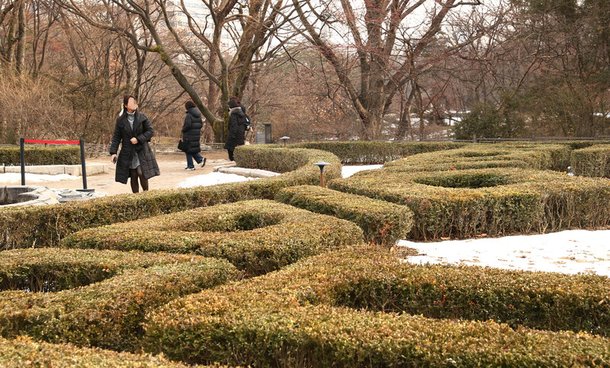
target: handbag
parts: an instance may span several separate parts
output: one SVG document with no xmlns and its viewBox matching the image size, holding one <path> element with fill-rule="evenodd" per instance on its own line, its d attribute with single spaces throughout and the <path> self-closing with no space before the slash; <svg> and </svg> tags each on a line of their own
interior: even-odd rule
<svg viewBox="0 0 610 368">
<path fill-rule="evenodd" d="M 186 152 L 186 145 L 185 143 L 181 138 L 178 143 L 177 148 L 181 151 Z"/>
</svg>

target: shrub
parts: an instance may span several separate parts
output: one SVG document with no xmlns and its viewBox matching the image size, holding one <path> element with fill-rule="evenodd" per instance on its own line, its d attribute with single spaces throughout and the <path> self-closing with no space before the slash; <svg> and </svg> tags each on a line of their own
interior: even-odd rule
<svg viewBox="0 0 610 368">
<path fill-rule="evenodd" d="M 574 170 L 575 174 L 580 175 L 594 177 L 603 177 L 610 178 L 610 144 L 606 144 L 604 145 L 596 145 L 586 148 L 572 151 L 571 159 L 571 163 Z"/>
<path fill-rule="evenodd" d="M 240 147 L 235 153 L 239 164 L 241 158 L 257 157 L 261 160 L 259 168 L 266 169 L 263 163 L 273 161 L 273 157 L 282 157 L 287 154 L 295 159 L 285 163 L 284 168 L 294 170 L 275 177 L 246 182 L 177 190 L 154 190 L 136 195 L 128 194 L 101 198 L 83 202 L 72 202 L 58 205 L 0 209 L 0 249 L 21 248 L 35 246 L 56 246 L 65 236 L 82 229 L 143 218 L 200 207 L 249 199 L 273 199 L 278 190 L 288 186 L 319 183 L 319 169 L 312 164 L 322 159 L 331 163 L 326 173 L 328 179 L 340 177 L 340 164 L 337 158 L 331 153 L 306 149 L 294 150 L 279 148 L 272 149 Z M 266 156 L 270 156 L 268 160 L 262 160 Z"/>
<path fill-rule="evenodd" d="M 0 291 L 9 290 L 22 290 L 34 292 L 43 291 L 47 292 L 64 290 L 95 283 L 111 277 L 126 269 L 140 267 L 147 267 L 164 263 L 189 261 L 190 257 L 185 255 L 157 254 L 134 252 L 103 251 L 97 250 L 79 250 L 48 248 L 41 249 L 21 249 L 2 251 L 0 259 Z"/>
<path fill-rule="evenodd" d="M 0 338 L 0 367 L 7 368 L 42 367 L 65 368 L 77 367 L 82 368 L 131 368 L 135 367 L 144 368 L 186 368 L 186 365 L 169 361 L 162 357 L 147 355 L 138 355 L 127 353 L 119 353 L 111 351 L 92 348 L 80 348 L 67 344 L 52 344 L 34 341 L 26 337 L 21 337 L 17 339 L 9 340 Z"/>
<path fill-rule="evenodd" d="M 362 241 L 363 237 L 362 231 L 353 223 L 328 216 L 316 214 L 272 201 L 254 200 L 202 208 L 97 228 L 86 229 L 67 237 L 61 244 L 66 247 L 71 247 L 126 250 L 161 251 L 196 254 L 227 259 L 239 269 L 245 271 L 250 275 L 258 275 L 278 269 L 301 258 Z"/>
<path fill-rule="evenodd" d="M 504 286 L 493 282 L 478 282 L 476 289 L 459 280 L 462 276 L 470 280 L 482 272 L 476 268 L 471 276 L 468 270 L 444 266 L 425 267 L 399 264 L 397 259 L 379 251 L 359 249 L 329 253 L 307 259 L 278 272 L 205 291 L 175 300 L 150 314 L 145 325 L 146 350 L 150 352 L 162 352 L 171 358 L 193 363 L 212 361 L 241 365 L 307 367 L 327 366 L 340 367 L 456 366 L 463 367 L 499 366 L 602 366 L 610 360 L 610 339 L 583 333 L 539 331 L 521 327 L 517 329 L 492 321 L 472 321 L 437 319 L 414 315 L 350 309 L 341 304 L 346 293 L 341 293 L 343 286 L 352 284 L 355 293 L 359 289 L 369 292 L 362 284 L 386 278 L 404 286 L 405 291 L 398 298 L 416 297 L 412 304 L 420 304 L 421 309 L 458 305 L 468 310 L 484 300 L 502 311 L 508 308 L 500 305 L 505 294 L 495 301 L 493 295 Z M 600 278 L 572 277 L 527 277 L 511 280 L 516 273 L 498 271 L 483 281 L 510 281 L 519 304 L 514 305 L 522 322 L 539 312 L 538 307 L 563 313 L 555 319 L 574 324 L 588 316 L 553 305 L 554 301 L 569 307 L 576 305 L 605 311 L 604 318 L 608 317 L 608 283 Z M 386 292 L 378 297 L 371 293 L 362 295 L 381 304 L 393 302 L 392 296 Z M 460 307 L 451 312 L 460 313 Z"/>
<path fill-rule="evenodd" d="M 58 164 L 67 165 L 80 164 L 80 149 L 78 146 L 74 147 L 70 146 L 67 147 L 59 146 L 46 147 L 25 145 L 24 153 L 25 165 L 49 165 Z M 20 150 L 19 146 L 4 146 L 0 148 L 0 165 L 11 166 L 16 166 L 20 165 Z"/>
<path fill-rule="evenodd" d="M 408 234 L 412 226 L 413 214 L 407 207 L 356 195 L 344 193 L 316 186 L 300 186 L 286 188 L 280 191 L 275 200 L 314 212 L 333 216 L 354 222 L 363 230 L 366 241 L 388 246 L 394 245 L 397 240 L 402 239 Z"/>
<path fill-rule="evenodd" d="M 118 275 L 90 285 L 73 289 L 47 293 L 32 293 L 21 291 L 10 291 L 0 292 L 0 335 L 4 337 L 13 337 L 24 334 L 51 342 L 64 343 L 72 343 L 81 346 L 93 346 L 118 350 L 134 351 L 139 348 L 143 331 L 141 326 L 145 313 L 177 297 L 192 293 L 236 279 L 239 275 L 233 266 L 225 261 L 192 256 L 188 257 L 164 256 L 157 254 L 157 264 L 146 268 L 124 270 Z"/>
<path fill-rule="evenodd" d="M 321 150 L 330 152 L 337 156 L 345 164 L 382 164 L 382 163 L 421 153 L 455 149 L 464 146 L 464 143 L 442 142 L 414 142 L 410 143 L 404 142 L 396 143 L 361 141 L 351 141 L 349 142 L 313 142 L 291 145 L 291 147 L 300 147 Z"/>
<path fill-rule="evenodd" d="M 437 239 L 443 237 L 464 238 L 483 233 L 490 235 L 551 231 L 570 228 L 589 228 L 610 226 L 610 207 L 598 204 L 610 202 L 610 184 L 604 179 L 573 177 L 554 172 L 506 168 L 436 172 L 421 172 L 409 173 L 384 169 L 380 172 L 362 172 L 349 178 L 330 181 L 329 188 L 370 197 L 408 206 L 414 213 L 414 225 L 409 237 L 415 239 Z"/>
</svg>

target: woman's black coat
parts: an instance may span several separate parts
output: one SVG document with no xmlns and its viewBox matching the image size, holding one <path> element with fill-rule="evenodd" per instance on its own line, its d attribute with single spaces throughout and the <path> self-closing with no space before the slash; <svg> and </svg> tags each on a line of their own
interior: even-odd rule
<svg viewBox="0 0 610 368">
<path fill-rule="evenodd" d="M 186 113 L 182 129 L 182 139 L 186 146 L 185 153 L 196 153 L 201 152 L 200 142 L 201 134 L 201 130 L 203 126 L 203 122 L 201 112 L 195 107 L 188 109 Z"/>
<path fill-rule="evenodd" d="M 154 134 L 151 123 L 145 115 L 136 111 L 132 130 L 129 123 L 126 112 L 118 117 L 116 123 L 115 128 L 109 150 L 110 154 L 116 154 L 120 144 L 121 148 L 117 158 L 116 168 L 115 181 L 126 184 L 129 177 L 129 171 L 134 153 L 138 155 L 143 175 L 146 179 L 160 175 L 160 171 L 154 155 L 148 143 Z M 139 142 L 133 146 L 130 141 L 132 137 L 136 137 Z"/>
<path fill-rule="evenodd" d="M 230 110 L 229 127 L 229 135 L 227 140 L 225 144 L 225 148 L 230 150 L 234 150 L 237 146 L 245 144 L 245 131 L 246 127 L 245 123 L 246 117 L 241 107 L 235 107 Z"/>
</svg>

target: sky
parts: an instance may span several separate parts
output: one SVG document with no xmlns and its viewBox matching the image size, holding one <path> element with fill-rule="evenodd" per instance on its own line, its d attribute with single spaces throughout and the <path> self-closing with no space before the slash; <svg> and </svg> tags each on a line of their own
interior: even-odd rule
<svg viewBox="0 0 610 368">
<path fill-rule="evenodd" d="M 401 239 L 396 246 L 413 248 L 419 251 L 420 255 L 408 257 L 405 261 L 417 264 L 432 263 L 474 265 L 506 269 L 564 273 L 565 274 L 590 273 L 610 277 L 610 230 L 570 230 L 553 233 L 459 240 L 451 240 L 436 242 L 413 242 Z M 185 188 L 251 180 L 255 179 L 237 175 L 214 172 L 209 174 L 196 175 L 178 184 L 178 188 Z M 67 175 L 45 175 L 27 174 L 27 181 L 31 183 L 43 183 L 50 180 L 79 180 L 79 177 Z M 342 170 L 343 177 L 348 177 L 359 171 L 377 169 L 383 165 L 369 165 L 365 166 L 344 166 Z M 15 182 L 19 182 L 20 178 L 19 174 L 0 174 L 0 181 L 6 182 L 7 175 L 16 175 Z"/>
</svg>

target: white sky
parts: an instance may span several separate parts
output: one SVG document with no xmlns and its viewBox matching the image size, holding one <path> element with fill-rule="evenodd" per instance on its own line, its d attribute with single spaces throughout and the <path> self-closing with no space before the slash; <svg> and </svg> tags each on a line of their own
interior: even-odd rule
<svg viewBox="0 0 610 368">
<path fill-rule="evenodd" d="M 610 230 L 589 231 L 585 230 L 572 230 L 547 234 L 511 236 L 505 237 L 458 240 L 427 243 L 421 243 L 404 240 L 399 241 L 398 245 L 418 249 L 420 256 L 408 257 L 407 261 L 418 264 L 433 263 L 475 265 L 517 270 L 556 272 L 568 274 L 587 273 L 610 276 Z M 257 180 L 238 175 L 214 172 L 214 173 L 193 176 L 177 185 L 181 188 L 214 185 L 224 183 Z M 80 177 L 65 175 L 48 175 L 26 174 L 27 183 L 42 183 L 46 181 L 71 180 L 79 180 Z M 377 169 L 383 165 L 369 165 L 367 166 L 344 166 L 342 170 L 343 177 L 348 177 L 359 171 Z M 5 183 L 12 181 L 16 183 L 20 183 L 20 174 L 6 174 L 0 174 L 0 182 Z"/>
</svg>

